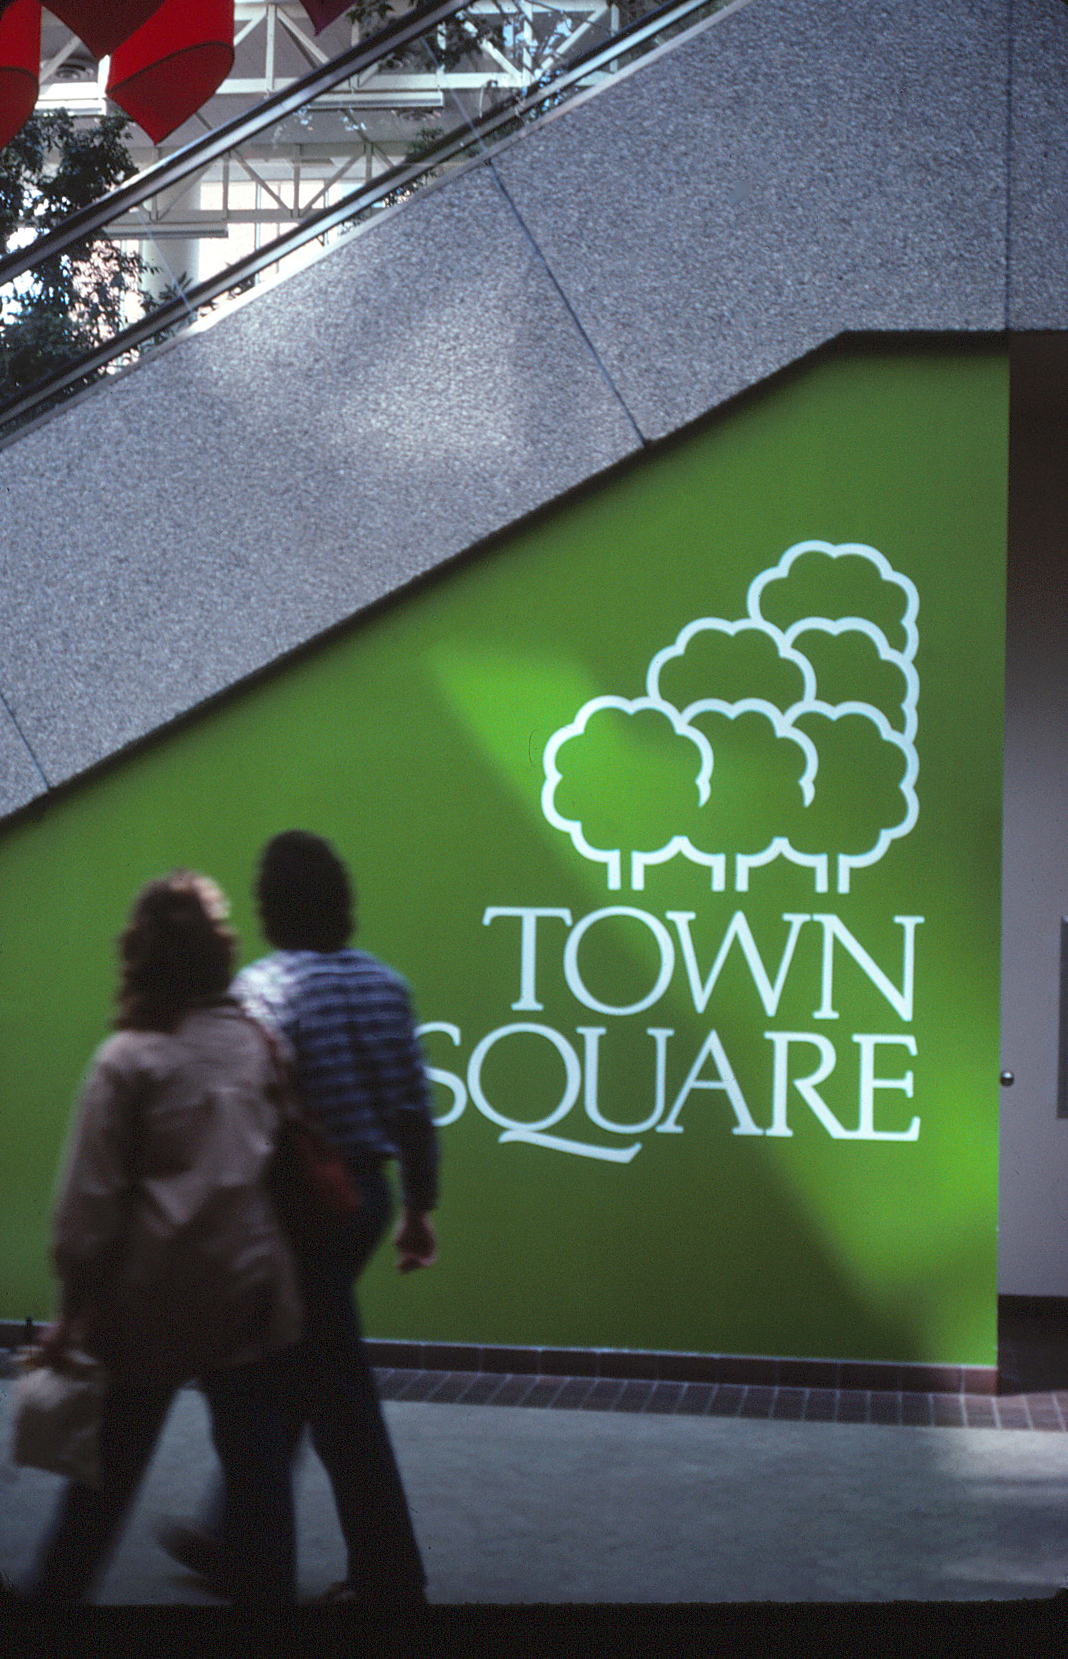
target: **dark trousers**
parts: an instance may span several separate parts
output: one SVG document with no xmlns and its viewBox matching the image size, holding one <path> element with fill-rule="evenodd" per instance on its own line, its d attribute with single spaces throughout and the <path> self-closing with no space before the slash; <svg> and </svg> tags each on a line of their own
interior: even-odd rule
<svg viewBox="0 0 1068 1659">
<path fill-rule="evenodd" d="M 365 1350 L 353 1286 L 389 1225 L 393 1202 L 388 1180 L 378 1171 L 358 1173 L 363 1202 L 354 1218 L 336 1227 L 327 1245 L 301 1254 L 302 1293 L 305 1301 L 305 1339 L 297 1349 L 299 1380 L 293 1392 L 287 1431 L 291 1457 L 296 1455 L 305 1427 L 329 1477 L 348 1556 L 349 1579 L 370 1597 L 419 1595 L 426 1577 L 395 1458 Z M 217 1536 L 221 1529 L 225 1480 L 208 1499 L 201 1525 L 206 1532 Z"/>
<path fill-rule="evenodd" d="M 363 1202 L 355 1217 L 338 1228 L 330 1243 L 301 1262 L 306 1314 L 303 1407 L 315 1449 L 329 1475 L 348 1554 L 350 1580 L 367 1596 L 421 1594 L 426 1578 L 397 1465 L 364 1346 L 353 1284 L 388 1224 L 393 1201 L 386 1179 L 379 1174 L 361 1178 Z"/>
<path fill-rule="evenodd" d="M 233 1576 L 233 1598 L 240 1603 L 290 1603 L 295 1597 L 295 1542 L 287 1406 L 294 1386 L 295 1352 L 208 1374 L 201 1380 L 211 1413 L 213 1440 L 226 1475 L 226 1499 L 221 1519 L 224 1545 Z M 114 1382 L 104 1402 L 100 1444 L 103 1478 L 99 1489 L 71 1481 L 61 1496 L 51 1532 L 40 1553 L 27 1593 L 34 1602 L 69 1604 L 87 1600 L 109 1560 L 161 1432 L 176 1389 L 172 1386 Z"/>
</svg>

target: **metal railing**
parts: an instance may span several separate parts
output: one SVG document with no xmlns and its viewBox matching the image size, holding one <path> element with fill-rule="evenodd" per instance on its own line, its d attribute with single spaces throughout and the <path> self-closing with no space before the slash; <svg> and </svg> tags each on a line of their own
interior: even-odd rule
<svg viewBox="0 0 1068 1659">
<path fill-rule="evenodd" d="M 0 401 L 0 441 L 81 386 L 134 361 L 137 355 L 190 323 L 228 295 L 239 293 L 307 248 L 350 229 L 372 213 L 401 199 L 446 168 L 469 160 L 574 94 L 632 62 L 634 58 L 724 7 L 728 0 L 667 0 L 599 41 L 537 76 L 527 90 L 507 90 L 488 110 L 471 109 L 455 92 L 452 126 L 408 144 L 405 158 L 390 164 L 389 157 L 356 188 L 317 190 L 323 205 L 299 204 L 299 185 L 293 185 L 292 224 L 267 242 L 225 262 L 201 280 L 176 279 L 158 296 L 142 290 L 132 297 L 143 312 L 124 327 Z M 285 123 L 307 111 L 327 92 L 336 96 L 327 118 L 335 121 L 337 88 L 364 91 L 375 68 L 423 50 L 430 65 L 440 65 L 443 30 L 451 26 L 454 44 L 470 21 L 473 0 L 442 0 L 417 8 L 231 121 L 160 161 L 32 242 L 0 259 L 0 307 L 17 305 L 18 290 L 44 262 L 99 246 L 109 228 L 115 241 L 129 233 L 130 216 L 196 181 L 202 186 L 213 166 L 227 167 L 235 158 L 248 168 L 249 145 L 267 133 L 287 155 L 295 139 Z M 474 0 L 481 23 L 471 51 L 481 51 L 486 39 L 485 0 Z M 529 0 L 513 1 L 529 16 Z M 590 34 L 589 21 L 578 33 Z"/>
</svg>

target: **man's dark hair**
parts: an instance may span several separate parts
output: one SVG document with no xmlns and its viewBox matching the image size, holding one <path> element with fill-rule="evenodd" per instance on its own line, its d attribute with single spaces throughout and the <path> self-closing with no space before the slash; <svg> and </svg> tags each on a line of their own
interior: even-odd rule
<svg viewBox="0 0 1068 1659">
<path fill-rule="evenodd" d="M 263 930 L 268 941 L 278 949 L 303 949 L 329 953 L 342 949 L 354 931 L 354 896 L 346 868 L 330 844 L 318 836 L 305 831 L 288 831 L 274 837 L 264 848 L 260 860 L 256 894 Z"/>
</svg>

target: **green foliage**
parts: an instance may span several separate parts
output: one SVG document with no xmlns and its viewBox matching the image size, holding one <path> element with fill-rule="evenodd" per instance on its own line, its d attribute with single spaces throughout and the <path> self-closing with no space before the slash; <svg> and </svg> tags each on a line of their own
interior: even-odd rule
<svg viewBox="0 0 1068 1659">
<path fill-rule="evenodd" d="M 472 15 L 462 12 L 384 60 L 380 67 L 385 70 L 426 71 L 428 55 L 434 67 L 447 71 L 454 71 L 465 61 L 477 56 L 479 47 L 486 41 L 504 51 L 506 22 L 515 20 L 504 16 Z M 350 22 L 358 26 L 362 38 L 367 38 L 386 25 L 392 18 L 403 15 L 405 7 L 395 7 L 391 0 L 358 0 L 346 14 Z"/>
<path fill-rule="evenodd" d="M 405 161 L 410 163 L 420 160 L 431 151 L 444 135 L 444 129 L 438 125 L 427 126 L 410 144 L 405 147 L 404 154 Z"/>
<path fill-rule="evenodd" d="M 0 349 L 0 397 L 8 398 L 114 335 L 123 325 L 130 293 L 138 296 L 142 259 L 103 236 L 96 235 L 42 261 L 1 295 L 3 327 Z M 27 229 L 37 235 L 56 227 L 73 213 L 93 203 L 136 170 L 123 141 L 128 124 L 124 117 L 105 116 L 88 128 L 65 111 L 34 115 L 0 154 L 0 246 L 6 254 L 22 244 Z"/>
</svg>

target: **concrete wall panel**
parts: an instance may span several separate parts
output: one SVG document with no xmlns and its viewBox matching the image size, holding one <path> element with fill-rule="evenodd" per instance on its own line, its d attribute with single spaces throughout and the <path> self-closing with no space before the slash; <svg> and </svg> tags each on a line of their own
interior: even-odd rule
<svg viewBox="0 0 1068 1659">
<path fill-rule="evenodd" d="M 1007 14 L 1001 0 L 933 7 L 918 0 L 897 6 L 856 5 L 854 0 L 751 0 L 623 82 L 510 148 L 495 164 L 646 436 L 665 434 L 843 330 L 995 330 L 1004 327 Z"/>
<path fill-rule="evenodd" d="M 525 235 L 490 178 L 478 170 L 421 199 L 294 278 L 81 400 L 0 453 L 0 487 L 19 507 L 2 528 L 0 561 L 7 616 L 0 662 L 6 693 L 52 784 L 72 776 L 613 462 L 638 441 Z M 0 799 L 8 811 L 22 802 L 15 787 Z"/>
</svg>

